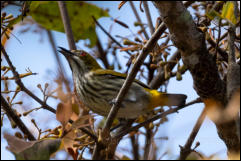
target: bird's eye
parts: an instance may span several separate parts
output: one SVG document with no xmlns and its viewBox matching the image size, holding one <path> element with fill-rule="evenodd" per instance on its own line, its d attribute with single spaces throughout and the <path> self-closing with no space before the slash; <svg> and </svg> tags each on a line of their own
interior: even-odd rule
<svg viewBox="0 0 241 161">
<path fill-rule="evenodd" d="M 86 52 L 82 51 L 80 52 L 80 56 L 86 56 L 87 55 Z"/>
</svg>

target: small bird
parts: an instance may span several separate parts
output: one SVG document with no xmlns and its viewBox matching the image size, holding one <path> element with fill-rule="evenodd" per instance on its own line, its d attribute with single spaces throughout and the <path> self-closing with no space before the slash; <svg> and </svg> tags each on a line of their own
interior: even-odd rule
<svg viewBox="0 0 241 161">
<path fill-rule="evenodd" d="M 117 95 L 125 80 L 127 75 L 112 70 L 108 70 L 101 68 L 97 62 L 91 55 L 86 52 L 82 50 L 74 50 L 70 51 L 64 48 L 60 47 L 58 51 L 64 55 L 68 62 L 72 71 L 73 79 L 76 91 L 77 96 L 83 103 L 87 107 L 94 112 L 98 114 L 103 116 L 107 116 L 112 106 L 113 102 Z M 129 89 L 121 104 L 121 106 L 117 114 L 117 118 L 130 119 L 134 119 L 141 115 L 146 114 L 151 111 L 156 107 L 161 106 L 175 106 L 184 105 L 186 100 L 187 96 L 183 94 L 171 94 L 163 93 L 149 87 L 140 81 L 135 79 Z"/>
</svg>

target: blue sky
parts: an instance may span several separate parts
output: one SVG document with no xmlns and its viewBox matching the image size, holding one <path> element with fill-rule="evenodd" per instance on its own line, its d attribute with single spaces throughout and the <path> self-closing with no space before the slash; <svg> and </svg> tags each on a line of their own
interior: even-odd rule
<svg viewBox="0 0 241 161">
<path fill-rule="evenodd" d="M 29 32 L 22 34 L 18 32 L 21 28 L 17 28 L 13 34 L 21 41 L 21 45 L 15 37 L 11 37 L 7 44 L 6 49 L 14 65 L 19 73 L 24 73 L 28 67 L 34 72 L 38 73 L 38 75 L 31 76 L 23 79 L 24 85 L 32 91 L 42 99 L 41 93 L 36 86 L 40 83 L 43 87 L 45 83 L 51 83 L 53 80 L 53 76 L 56 72 L 56 62 L 50 45 L 47 39 L 46 32 L 40 35 Z M 168 117 L 169 121 L 160 127 L 157 137 L 164 136 L 168 136 L 170 140 L 164 141 L 158 141 L 155 143 L 162 147 L 159 154 L 163 154 L 166 150 L 170 150 L 172 155 L 177 157 L 179 154 L 179 145 L 184 145 L 204 106 L 203 104 L 198 104 L 187 107 L 178 113 L 173 114 Z M 226 148 L 223 142 L 219 138 L 217 134 L 215 126 L 207 117 L 194 142 L 198 141 L 202 144 L 196 149 L 208 156 L 218 152 L 220 159 L 226 159 Z M 136 19 L 128 3 L 123 6 L 120 11 L 117 9 L 119 2 L 110 1 L 94 2 L 90 2 L 102 8 L 109 8 L 111 17 L 115 18 L 128 24 L 131 30 L 134 31 L 139 30 L 139 27 L 135 27 L 133 23 Z M 192 77 L 189 72 L 186 72 L 183 77 L 183 81 L 178 81 L 174 78 L 171 79 L 167 88 L 169 93 L 182 93 L 188 95 L 187 102 L 188 102 L 198 97 L 193 87 Z M 41 110 L 23 119 L 23 121 L 32 129 L 36 129 L 29 123 L 31 118 L 37 118 L 36 122 L 41 122 L 50 121 L 49 128 L 52 128 L 56 126 L 55 116 L 52 113 Z M 3 132 L 13 133 L 17 131 L 16 129 L 11 129 L 9 123 L 6 118 L 4 121 L 4 125 L 1 129 L 1 159 L 14 159 L 13 155 L 5 149 L 7 144 L 4 138 L 3 140 Z M 68 48 L 66 37 L 63 33 L 53 32 L 57 46 Z M 114 23 L 111 33 L 113 35 L 131 35 L 130 31 Z M 96 31 L 105 49 L 107 43 L 107 36 L 97 27 Z M 159 14 L 151 2 L 148 2 L 153 22 L 154 23 Z M 109 17 L 99 19 L 100 24 L 108 30 L 113 21 L 111 21 Z M 139 9 L 139 2 L 134 2 L 143 22 L 147 24 L 145 13 L 141 13 Z M 70 78 L 72 75 L 66 60 L 61 56 L 62 61 L 64 64 L 66 72 Z M 122 56 L 127 55 L 123 52 L 119 52 L 118 57 L 121 62 L 122 66 L 124 66 L 127 60 Z M 22 107 L 17 107 L 20 111 L 28 106 L 34 107 L 38 107 L 39 103 L 34 102 L 26 104 Z M 124 139 L 120 144 L 119 147 L 130 145 L 128 139 Z M 53 99 L 48 102 L 51 106 L 56 107 L 57 102 Z M 12 8 L 8 8 L 7 12 L 12 13 L 17 13 Z M 83 47 L 83 41 L 77 44 L 78 47 L 87 49 Z M 140 145 L 144 145 L 144 141 L 142 137 L 140 139 Z M 37 131 L 33 130 L 34 134 L 36 135 Z M 131 156 L 128 152 L 126 156 Z M 172 49 L 173 53 L 176 49 Z M 25 102 L 29 102 L 26 98 Z M 43 41 L 40 41 L 41 37 Z M 3 64 L 7 64 L 4 61 Z M 41 125 L 44 127 L 47 125 Z M 13 85 L 9 87 L 14 87 Z"/>
</svg>

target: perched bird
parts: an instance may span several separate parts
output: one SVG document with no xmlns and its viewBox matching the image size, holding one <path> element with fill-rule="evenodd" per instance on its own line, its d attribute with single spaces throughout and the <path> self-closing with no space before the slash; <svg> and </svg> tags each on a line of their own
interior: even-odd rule
<svg viewBox="0 0 241 161">
<path fill-rule="evenodd" d="M 119 73 L 112 70 L 107 70 L 100 67 L 100 66 L 92 56 L 86 52 L 82 50 L 75 50 L 71 51 L 64 49 L 66 48 L 59 47 L 59 52 L 63 54 L 68 61 L 69 64 L 72 71 L 74 84 L 76 89 L 77 96 L 84 104 L 87 107 L 94 112 L 98 114 L 103 116 L 107 116 L 112 106 L 113 101 L 116 97 L 126 78 L 126 74 Z M 136 118 L 141 115 L 147 113 L 151 111 L 156 107 L 161 106 L 177 106 L 185 104 L 187 96 L 183 94 L 170 94 L 159 92 L 156 90 L 152 89 L 143 83 L 137 80 L 134 80 L 121 104 L 120 108 L 117 115 L 117 118 L 132 119 Z"/>
</svg>

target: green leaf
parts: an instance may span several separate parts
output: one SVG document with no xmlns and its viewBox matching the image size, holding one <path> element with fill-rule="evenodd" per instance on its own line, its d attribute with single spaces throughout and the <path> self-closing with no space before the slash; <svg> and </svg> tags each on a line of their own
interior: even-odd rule
<svg viewBox="0 0 241 161">
<path fill-rule="evenodd" d="M 109 16 L 107 12 L 96 6 L 85 2 L 69 1 L 65 1 L 66 4 L 68 12 L 75 41 L 77 42 L 81 39 L 89 39 L 90 41 L 90 47 L 92 47 L 96 44 L 97 40 L 97 38 L 95 30 L 95 24 L 91 16 L 93 16 L 97 19 L 104 16 Z M 60 14 L 59 8 L 57 2 L 51 1 L 47 1 L 41 2 L 37 1 L 33 1 L 30 6 L 30 14 L 37 23 L 38 23 L 43 27 L 49 30 L 53 30 L 61 32 L 64 32 L 64 28 Z"/>
<path fill-rule="evenodd" d="M 223 7 L 221 16 L 223 16 L 221 17 L 227 20 L 234 25 L 237 23 L 237 19 L 235 15 L 234 8 L 235 7 L 233 2 L 228 1 L 228 3 L 227 1 Z"/>
<path fill-rule="evenodd" d="M 48 160 L 50 159 L 50 155 L 54 153 L 59 149 L 60 149 L 61 141 L 61 139 L 47 139 L 35 141 L 30 141 L 28 142 L 22 139 L 20 139 L 14 136 L 12 136 L 8 134 L 4 134 L 4 136 L 6 139 L 8 143 L 8 148 L 14 155 L 17 160 Z"/>
</svg>

